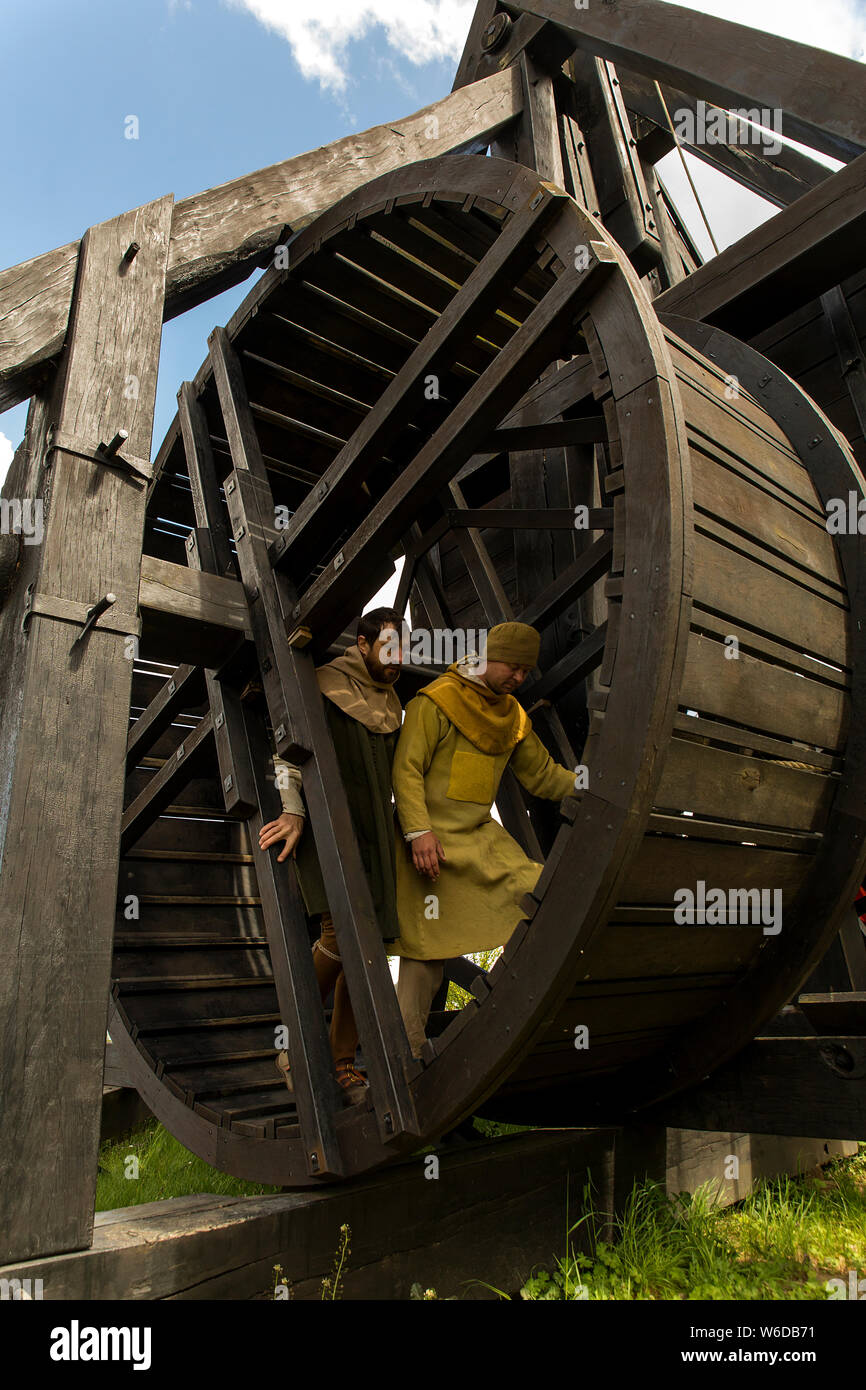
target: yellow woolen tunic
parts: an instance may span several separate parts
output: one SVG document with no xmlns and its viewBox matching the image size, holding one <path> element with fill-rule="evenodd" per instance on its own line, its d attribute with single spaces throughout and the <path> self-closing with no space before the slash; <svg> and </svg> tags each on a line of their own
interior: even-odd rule
<svg viewBox="0 0 866 1390">
<path fill-rule="evenodd" d="M 511 836 L 489 814 L 507 764 L 530 794 L 557 801 L 574 791 L 574 774 L 555 762 L 531 729 L 512 750 L 495 755 L 483 754 L 457 728 L 431 699 L 419 695 L 408 703 L 392 769 L 396 808 L 403 833 L 431 828 L 441 841 L 445 855 L 436 881 L 417 873 L 402 837 L 397 847 L 397 903 L 400 937 L 390 951 L 417 959 L 442 959 L 504 945 L 521 918 L 520 900 L 535 886 L 543 865 L 530 860 Z"/>
</svg>

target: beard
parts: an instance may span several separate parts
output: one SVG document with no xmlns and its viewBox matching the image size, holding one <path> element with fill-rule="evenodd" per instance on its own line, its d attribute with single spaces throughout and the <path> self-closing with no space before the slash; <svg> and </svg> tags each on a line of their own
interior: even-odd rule
<svg viewBox="0 0 866 1390">
<path fill-rule="evenodd" d="M 364 659 L 370 675 L 376 682 L 394 684 L 402 671 L 400 665 L 392 665 L 384 666 L 377 661 L 365 658 Z"/>
</svg>

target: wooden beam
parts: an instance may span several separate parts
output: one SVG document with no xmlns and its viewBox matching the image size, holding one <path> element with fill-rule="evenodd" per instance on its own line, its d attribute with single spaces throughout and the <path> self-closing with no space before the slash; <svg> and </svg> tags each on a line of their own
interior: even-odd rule
<svg viewBox="0 0 866 1390">
<path fill-rule="evenodd" d="M 549 624 L 564 612 L 572 603 L 609 572 L 612 558 L 612 536 L 606 533 L 592 543 L 579 557 L 536 597 L 531 600 L 519 615 L 519 621 L 540 628 Z"/>
<path fill-rule="evenodd" d="M 306 914 L 293 865 L 276 862 L 282 844 L 265 851 L 258 846 L 261 826 L 280 817 L 280 799 L 275 786 L 269 743 L 261 719 L 246 706 L 242 713 L 242 740 L 233 739 L 234 761 L 246 767 L 245 775 L 255 785 L 256 807 L 248 828 L 268 942 L 280 1016 L 287 1029 L 295 1101 L 305 1143 L 307 1171 L 320 1176 L 340 1175 L 343 1169 L 336 1129 L 336 1117 L 342 1106 L 342 1095 L 338 1090 L 323 1008 L 313 965 Z"/>
<path fill-rule="evenodd" d="M 209 712 L 181 743 L 173 755 L 167 758 L 145 787 L 123 813 L 120 838 L 120 856 L 129 850 L 170 804 L 176 801 L 178 793 L 198 774 L 204 754 L 213 737 L 213 722 Z"/>
<path fill-rule="evenodd" d="M 177 202 L 174 209 L 165 297 L 166 320 L 245 280 L 264 256 L 273 250 L 283 234 L 293 235 L 328 207 L 373 178 L 411 162 L 469 148 L 482 149 L 522 111 L 523 91 L 519 72 L 508 69 L 494 74 L 405 118 L 355 134 Z M 79 246 L 74 243 L 0 273 L 0 411 L 26 399 L 65 339 Z"/>
<path fill-rule="evenodd" d="M 203 702 L 206 696 L 203 668 L 183 664 L 176 669 L 173 675 L 163 686 L 157 695 L 128 731 L 126 766 L 127 774 L 172 724 L 179 713 Z"/>
<path fill-rule="evenodd" d="M 812 300 L 862 268 L 864 239 L 866 235 L 866 155 L 861 156 L 692 273 L 686 280 L 662 293 L 655 301 L 656 312 L 703 320 L 729 329 L 740 338 L 748 338 L 778 320 L 781 311 L 788 313 Z"/>
<path fill-rule="evenodd" d="M 48 373 L 50 360 L 58 356 L 65 340 L 79 255 L 79 243 L 75 242 L 14 266 L 0 273 L 0 410 L 4 410 L 33 394 Z"/>
<path fill-rule="evenodd" d="M 419 1132 L 407 1077 L 411 1058 L 351 817 L 309 650 L 301 651 L 287 645 L 285 617 L 294 595 L 286 579 L 271 567 L 267 545 L 274 532 L 274 505 L 255 431 L 246 387 L 237 358 L 224 330 L 217 329 L 208 340 L 235 469 L 225 488 L 243 586 L 257 598 L 251 603 L 253 630 L 278 753 L 304 765 L 304 793 L 325 882 L 340 954 L 367 1067 L 380 1135 L 385 1142 Z"/>
<path fill-rule="evenodd" d="M 248 607 L 242 586 L 238 581 L 197 571 L 145 554 L 141 560 L 139 603 L 142 615 L 142 642 L 152 642 L 163 660 L 183 662 L 190 665 L 218 668 L 228 659 L 249 627 Z"/>
<path fill-rule="evenodd" d="M 641 1118 L 690 1129 L 736 1131 L 781 1135 L 810 1136 L 844 1140 L 866 1132 L 866 1037 L 831 1037 L 765 1037 L 756 1040 L 699 1085 L 652 1108 L 640 1111 Z M 837 1064 L 841 1061 L 851 1069 L 846 1072 Z"/>
<path fill-rule="evenodd" d="M 796 198 L 830 177 L 833 171 L 818 161 L 789 146 L 785 146 L 776 154 L 768 153 L 766 147 L 759 144 L 737 144 L 694 142 L 682 138 L 680 143 L 687 145 L 689 152 L 781 208 L 787 206 Z M 665 132 L 672 147 L 675 141 L 653 80 L 622 69 L 618 74 L 626 107 L 654 124 L 655 129 Z M 662 94 L 669 114 L 677 127 L 677 113 L 687 110 L 691 113 L 695 134 L 699 130 L 696 98 L 662 85 Z M 721 109 L 707 102 L 706 117 L 708 121 Z M 679 122 L 682 129 L 688 129 L 685 123 Z"/>
<path fill-rule="evenodd" d="M 25 637 L 19 632 L 25 594 L 20 585 L 0 613 L 0 641 L 6 662 L 16 666 L 15 700 L 2 700 L 0 743 L 4 797 L 0 834 L 5 832 L 0 889 L 0 1088 L 4 1111 L 0 1137 L 0 1261 L 84 1248 L 91 1240 L 101 1113 L 103 1068 L 117 887 L 119 841 L 133 663 L 126 637 L 98 626 L 70 653 L 70 625 L 49 616 L 32 616 Z M 150 457 L 172 199 L 164 198 L 89 230 L 83 241 L 68 343 L 51 397 L 31 415 L 28 433 L 34 459 L 44 460 L 48 425 L 96 445 L 126 428 L 130 455 Z M 42 546 L 30 548 L 36 592 L 89 606 L 110 590 L 117 595 L 118 611 L 134 612 L 138 589 L 146 491 L 133 478 L 59 448 L 51 454 L 50 495 Z M 133 240 L 141 247 L 131 264 L 123 256 Z M 127 391 L 131 372 L 137 377 L 136 393 Z"/>
<path fill-rule="evenodd" d="M 395 122 L 371 128 L 186 199 L 176 205 L 167 280 L 166 309 L 167 320 L 246 278 L 262 257 L 272 251 L 286 227 L 293 236 L 327 208 L 376 177 L 415 161 L 474 148 L 483 150 L 498 133 L 521 113 L 523 96 L 518 73 L 503 71 Z"/>
<path fill-rule="evenodd" d="M 866 435 L 866 368 L 863 350 L 843 288 L 838 285 L 821 296 L 821 305 L 829 323 L 837 351 L 841 372 L 859 423 L 861 434 Z"/>
<path fill-rule="evenodd" d="M 595 55 L 729 109 L 757 107 L 783 111 L 783 134 L 844 162 L 855 157 L 866 148 L 866 91 L 861 64 L 836 54 L 658 0 L 617 0 L 616 5 L 591 5 L 577 10 L 571 0 L 524 0 L 513 6 L 524 14 L 556 23 L 575 45 Z"/>
</svg>

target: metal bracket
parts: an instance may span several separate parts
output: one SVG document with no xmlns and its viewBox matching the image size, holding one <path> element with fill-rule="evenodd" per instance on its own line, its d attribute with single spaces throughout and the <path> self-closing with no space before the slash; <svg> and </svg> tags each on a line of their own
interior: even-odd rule
<svg viewBox="0 0 866 1390">
<path fill-rule="evenodd" d="M 126 431 L 120 430 L 109 443 L 101 443 L 95 448 L 88 442 L 72 434 L 52 427 L 49 431 L 46 455 L 58 450 L 128 474 L 135 480 L 147 483 L 153 481 L 153 465 L 149 459 L 143 459 L 127 453 L 121 454 L 119 451 L 128 436 Z"/>
<path fill-rule="evenodd" d="M 29 584 L 25 592 L 24 609 L 21 621 L 21 631 L 27 633 L 29 619 L 33 616 L 43 616 L 74 624 L 83 629 L 76 639 L 76 644 L 88 629 L 93 626 L 110 605 L 103 600 L 89 608 L 85 603 L 34 592 L 34 584 Z M 112 613 L 110 622 L 101 623 L 101 630 L 109 631 L 126 636 L 140 636 L 141 622 L 137 616 L 126 613 Z"/>
</svg>

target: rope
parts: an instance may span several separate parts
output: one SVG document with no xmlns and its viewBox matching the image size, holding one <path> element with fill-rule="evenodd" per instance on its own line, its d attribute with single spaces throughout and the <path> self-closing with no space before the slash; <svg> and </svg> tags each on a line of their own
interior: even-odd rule
<svg viewBox="0 0 866 1390">
<path fill-rule="evenodd" d="M 663 107 L 670 131 L 675 141 L 682 165 L 716 255 L 721 252 L 715 238 L 702 202 L 687 164 L 679 138 L 672 122 L 666 102 L 657 79 L 654 84 L 657 93 Z"/>
</svg>

